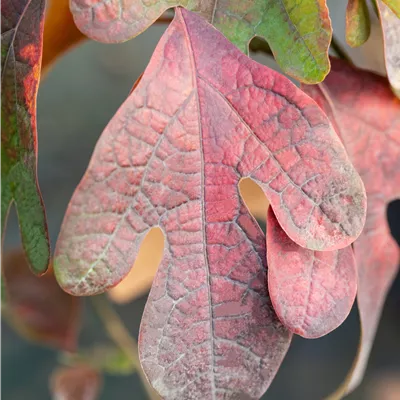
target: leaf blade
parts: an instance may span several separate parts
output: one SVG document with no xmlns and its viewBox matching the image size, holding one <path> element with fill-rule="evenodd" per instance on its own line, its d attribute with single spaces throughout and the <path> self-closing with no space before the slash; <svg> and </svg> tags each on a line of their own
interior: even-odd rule
<svg viewBox="0 0 400 400">
<path fill-rule="evenodd" d="M 17 2 L 7 0 L 2 3 L 2 181 L 2 202 L 5 208 L 14 200 L 18 211 L 23 244 L 30 262 L 30 267 L 35 274 L 42 274 L 47 270 L 50 254 L 50 250 L 45 212 L 36 176 L 37 139 L 36 124 L 36 99 L 39 81 L 42 49 L 42 41 L 44 10 L 44 0 L 25 0 Z M 30 31 L 31 35 L 24 35 L 24 31 Z M 29 191 L 29 197 L 25 191 Z"/>
<path fill-rule="evenodd" d="M 342 324 L 349 314 L 355 299 L 357 288 L 357 276 L 355 258 L 351 247 L 329 252 L 318 252 L 302 248 L 292 242 L 279 225 L 271 209 L 268 211 L 267 228 L 268 287 L 274 309 L 282 323 L 292 332 L 306 338 L 318 338 L 329 333 Z"/>
<path fill-rule="evenodd" d="M 154 281 L 142 321 L 139 348 L 144 368 L 153 384 L 164 398 L 184 397 L 189 392 L 212 398 L 220 392 L 229 397 L 240 394 L 256 399 L 267 389 L 279 367 L 292 337 L 277 319 L 272 309 L 266 285 L 265 237 L 241 200 L 238 186 L 242 176 L 252 178 L 263 188 L 273 208 L 279 211 L 285 229 L 293 228 L 274 184 L 269 186 L 280 172 L 285 176 L 284 159 L 271 157 L 275 145 L 285 149 L 303 138 L 305 143 L 322 143 L 308 159 L 311 170 L 292 179 L 305 179 L 308 172 L 315 172 L 312 161 L 318 154 L 331 171 L 333 153 L 346 173 L 326 183 L 326 179 L 318 180 L 318 191 L 331 200 L 331 186 L 340 200 L 342 189 L 349 206 L 345 213 L 352 212 L 354 198 L 360 199 L 361 208 L 356 213 L 353 227 L 364 222 L 364 190 L 325 116 L 313 102 L 285 78 L 245 57 L 215 29 L 195 14 L 177 9 L 175 19 L 160 41 L 150 62 L 139 83 L 112 120 L 99 140 L 86 173 L 70 202 L 56 247 L 55 270 L 60 285 L 70 293 L 85 295 L 95 294 L 115 285 L 128 273 L 137 255 L 142 240 L 151 227 L 158 226 L 164 233 L 165 243 L 163 260 Z M 270 130 L 261 128 L 258 119 L 276 122 L 283 141 L 261 136 Z M 291 234 L 304 242 L 319 235 L 320 230 L 307 232 L 308 227 Z M 337 228 L 325 230 L 324 246 L 332 246 L 330 235 Z M 323 215 L 311 216 L 314 225 L 320 220 L 326 222 Z M 352 239 L 343 232 L 341 245 Z M 281 126 L 277 121 L 279 110 L 283 110 Z M 226 374 L 231 365 L 238 374 Z M 251 99 L 250 104 L 240 103 L 240 99 Z M 293 185 L 293 192 L 303 193 Z M 260 108 L 272 105 L 273 110 Z"/>
<path fill-rule="evenodd" d="M 360 46 L 367 41 L 370 35 L 371 26 L 367 4 L 366 4 L 365 0 L 349 0 L 346 11 L 346 42 L 352 47 L 356 47 Z"/>
<path fill-rule="evenodd" d="M 365 228 L 353 245 L 358 268 L 358 291 L 357 300 L 360 313 L 361 333 L 359 349 L 352 368 L 345 381 L 332 398 L 346 394 L 355 389 L 361 381 L 365 370 L 385 298 L 399 267 L 400 255 L 398 247 L 391 236 L 386 217 L 387 204 L 392 200 L 400 197 L 400 101 L 394 97 L 390 90 L 387 80 L 372 73 L 353 68 L 338 60 L 332 59 L 332 72 L 323 84 L 316 86 L 304 86 L 304 90 L 314 99 L 332 120 L 355 166 L 364 182 L 368 197 L 368 208 Z"/>
<path fill-rule="evenodd" d="M 121 42 L 136 36 L 145 30 L 164 12 L 172 6 L 182 6 L 199 14 L 209 21 L 243 52 L 247 54 L 250 40 L 257 35 L 267 40 L 278 63 L 284 71 L 293 77 L 307 83 L 321 82 L 329 71 L 328 51 L 332 33 L 328 9 L 325 0 L 308 0 L 300 2 L 292 0 L 253 0 L 245 2 L 220 1 L 212 0 L 205 1 L 191 0 L 159 1 L 146 5 L 136 0 L 131 0 L 121 7 L 120 1 L 98 2 L 93 5 L 83 0 L 73 0 L 70 6 L 78 28 L 86 35 L 96 40 L 108 43 Z"/>
<path fill-rule="evenodd" d="M 398 56 L 400 52 L 400 43 L 398 39 L 400 36 L 400 20 L 388 6 L 384 4 L 381 0 L 377 0 L 377 2 L 383 34 L 385 62 L 388 78 L 394 92 L 399 99 L 400 97 L 400 60 Z"/>
</svg>

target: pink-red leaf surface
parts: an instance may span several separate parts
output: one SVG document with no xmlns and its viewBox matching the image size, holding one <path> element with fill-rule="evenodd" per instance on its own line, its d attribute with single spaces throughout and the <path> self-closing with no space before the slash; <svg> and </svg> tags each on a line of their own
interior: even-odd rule
<svg viewBox="0 0 400 400">
<path fill-rule="evenodd" d="M 270 208 L 268 212 L 267 223 L 268 273 L 268 290 L 274 309 L 282 323 L 294 333 L 307 338 L 315 338 L 325 335 L 339 326 L 347 317 L 350 312 L 355 299 L 357 286 L 357 276 L 355 260 L 351 246 L 335 251 L 320 252 L 306 249 L 299 246 L 290 239 L 280 226 Z"/>
<path fill-rule="evenodd" d="M 153 1 L 131 0 L 71 0 L 71 9 L 76 24 L 83 33 L 93 39 L 108 43 L 122 42 L 136 36 L 150 26 L 167 9 L 176 6 L 181 6 L 198 13 L 210 22 L 244 53 L 248 54 L 251 39 L 258 36 L 266 40 L 278 64 L 289 75 L 305 83 L 317 83 L 323 80 L 329 70 L 328 51 L 332 34 L 332 30 L 326 0 L 245 0 L 161 0 Z"/>
<path fill-rule="evenodd" d="M 140 354 L 143 367 L 153 385 L 165 399 L 192 398 L 258 398 L 267 388 L 276 372 L 289 345 L 290 335 L 276 318 L 267 295 L 265 237 L 240 198 L 238 183 L 243 176 L 253 178 L 265 192 L 281 225 L 292 239 L 305 246 L 320 249 L 332 249 L 345 246 L 353 241 L 363 227 L 365 208 L 365 195 L 362 183 L 349 161 L 344 149 L 325 116 L 313 101 L 283 76 L 253 61 L 244 55 L 207 22 L 195 14 L 178 9 L 174 20 L 160 41 L 147 68 L 138 84 L 107 127 L 97 145 L 88 169 L 69 205 L 56 248 L 55 268 L 58 281 L 69 293 L 87 295 L 100 292 L 118 283 L 129 271 L 134 262 L 142 240 L 152 226 L 160 226 L 165 236 L 164 254 L 145 309 L 140 333 Z"/>
<path fill-rule="evenodd" d="M 53 272 L 49 271 L 41 277 L 37 277 L 30 272 L 22 250 L 15 250 L 5 254 L 3 259 L 2 268 L 6 284 L 7 302 L 3 312 L 12 325 L 23 335 L 30 339 L 71 352 L 76 349 L 79 326 L 80 306 L 80 299 L 69 295 L 61 290 L 55 279 Z"/>
<path fill-rule="evenodd" d="M 50 254 L 47 226 L 43 202 L 37 182 L 36 171 L 37 142 L 36 121 L 36 99 L 39 82 L 42 51 L 43 25 L 45 4 L 44 0 L 3 0 L 1 4 L 2 31 L 1 44 L 1 64 L 2 68 L 1 87 L 1 128 L 1 211 L 2 237 L 10 204 L 15 201 L 17 210 L 23 246 L 29 261 L 31 269 L 37 274 L 44 273 L 48 266 Z"/>
<path fill-rule="evenodd" d="M 98 371 L 85 364 L 81 364 L 70 367 L 59 368 L 52 374 L 50 382 L 50 390 L 55 400 L 96 400 L 99 396 L 102 384 L 102 378 Z"/>
<path fill-rule="evenodd" d="M 304 90 L 316 100 L 334 123 L 351 159 L 364 182 L 368 198 L 368 210 L 365 228 L 354 244 L 354 249 L 358 270 L 358 292 L 357 297 L 362 330 L 359 352 L 351 373 L 342 389 L 344 392 L 353 390 L 362 379 L 373 342 L 386 295 L 397 272 L 400 260 L 400 253 L 397 245 L 391 235 L 387 221 L 386 210 L 389 202 L 400 197 L 400 102 L 392 93 L 387 80 L 370 72 L 355 69 L 338 60 L 332 60 L 332 71 L 324 82 L 317 86 L 304 86 Z"/>
</svg>

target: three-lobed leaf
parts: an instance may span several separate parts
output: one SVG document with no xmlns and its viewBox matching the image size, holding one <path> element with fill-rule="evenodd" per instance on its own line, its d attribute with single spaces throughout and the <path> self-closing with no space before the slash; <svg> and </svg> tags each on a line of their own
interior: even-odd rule
<svg viewBox="0 0 400 400">
<path fill-rule="evenodd" d="M 39 278 L 30 272 L 22 250 L 15 250 L 4 255 L 2 265 L 2 271 L 4 276 L 7 295 L 7 303 L 2 310 L 7 319 L 18 332 L 29 339 L 48 345 L 54 346 L 63 350 L 72 351 L 76 349 L 79 326 L 80 306 L 80 299 L 69 295 L 61 290 L 55 279 L 54 275 L 51 271 Z"/>
<path fill-rule="evenodd" d="M 347 317 L 350 312 L 355 299 L 357 288 L 357 275 L 355 259 L 351 246 L 339 250 L 320 252 L 307 249 L 300 247 L 288 237 L 280 226 L 270 208 L 268 212 L 267 223 L 267 229 L 268 289 L 274 309 L 282 323 L 292 332 L 307 338 L 318 338 L 336 329 Z"/>
<path fill-rule="evenodd" d="M 387 222 L 386 211 L 389 202 L 400 197 L 400 102 L 391 92 L 387 80 L 372 73 L 356 69 L 338 60 L 331 60 L 332 70 L 325 81 L 317 86 L 304 86 L 303 88 L 321 107 L 331 119 L 365 185 L 368 197 L 368 209 L 365 228 L 353 245 L 358 269 L 358 291 L 357 296 L 362 332 L 358 354 L 350 374 L 338 393 L 343 394 L 352 390 L 360 383 L 364 373 L 377 328 L 386 295 L 398 270 L 400 259 L 400 251 L 392 236 Z"/>
<path fill-rule="evenodd" d="M 164 0 L 153 2 L 143 2 L 139 0 L 130 0 L 123 2 L 116 0 L 107 1 L 99 0 L 88 2 L 84 0 L 72 0 L 71 9 L 78 28 L 86 35 L 96 40 L 108 43 L 124 41 L 136 36 L 146 29 L 167 9 L 174 6 L 183 6 L 190 10 L 197 12 L 210 22 L 241 50 L 247 54 L 250 40 L 256 35 L 266 39 L 278 63 L 286 73 L 303 82 L 314 83 L 321 82 L 329 71 L 328 50 L 332 32 L 328 9 L 325 0 L 249 0 L 245 1 L 215 0 Z"/>
<path fill-rule="evenodd" d="M 2 125 L 1 142 L 1 213 L 2 233 L 3 237 L 8 211 L 12 202 L 16 205 L 23 246 L 29 261 L 31 269 L 37 274 L 43 274 L 48 268 L 50 252 L 45 211 L 36 176 L 37 139 L 36 124 L 36 99 L 40 75 L 44 12 L 45 4 L 44 0 L 5 0 L 1 2 L 2 32 L 1 55 L 2 75 L 1 86 L 2 92 L 1 121 Z"/>
<path fill-rule="evenodd" d="M 115 285 L 128 273 L 135 260 L 142 240 L 152 227 L 159 226 L 165 235 L 164 254 L 143 315 L 139 347 L 142 364 L 151 382 L 164 398 L 184 398 L 189 392 L 193 396 L 209 398 L 244 396 L 257 399 L 269 386 L 288 348 L 291 336 L 275 317 L 267 292 L 265 237 L 241 200 L 238 185 L 242 177 L 252 178 L 261 186 L 285 231 L 297 243 L 320 250 L 347 246 L 359 235 L 365 219 L 365 194 L 363 185 L 326 117 L 314 102 L 286 78 L 246 57 L 207 22 L 195 14 L 178 9 L 174 20 L 160 41 L 142 78 L 110 123 L 97 144 L 89 166 L 68 207 L 56 248 L 55 269 L 58 281 L 65 290 L 76 295 L 95 294 Z"/>
</svg>

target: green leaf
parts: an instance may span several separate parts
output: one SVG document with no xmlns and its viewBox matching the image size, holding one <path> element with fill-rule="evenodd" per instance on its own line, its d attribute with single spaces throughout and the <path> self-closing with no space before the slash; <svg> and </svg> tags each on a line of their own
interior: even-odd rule
<svg viewBox="0 0 400 400">
<path fill-rule="evenodd" d="M 321 82 L 329 71 L 328 50 L 332 32 L 326 0 L 250 0 L 246 1 L 214 0 L 164 0 L 153 2 L 143 2 L 139 0 L 126 0 L 121 7 L 120 0 L 101 0 L 94 3 L 80 0 L 71 0 L 71 10 L 78 28 L 85 34 L 95 40 L 110 43 L 121 42 L 136 36 L 145 30 L 167 9 L 174 6 L 182 6 L 199 13 L 209 21 L 243 52 L 248 54 L 250 40 L 255 36 L 260 36 L 267 41 L 278 63 L 284 72 L 303 82 L 314 83 Z"/>
<path fill-rule="evenodd" d="M 42 50 L 43 25 L 45 4 L 45 0 L 4 0 L 1 5 L 2 23 L 2 138 L 1 146 L 2 156 L 1 164 L 2 194 L 2 238 L 9 208 L 12 202 L 16 204 L 23 245 L 32 270 L 37 274 L 43 274 L 48 268 L 50 252 L 45 213 L 43 202 L 37 182 L 36 171 L 37 142 L 36 121 L 36 99 L 40 76 L 40 70 Z"/>
<path fill-rule="evenodd" d="M 367 5 L 365 0 L 349 0 L 347 7 L 346 14 L 346 42 L 352 47 L 357 47 L 361 45 L 367 41 L 370 35 L 371 24 Z"/>
</svg>

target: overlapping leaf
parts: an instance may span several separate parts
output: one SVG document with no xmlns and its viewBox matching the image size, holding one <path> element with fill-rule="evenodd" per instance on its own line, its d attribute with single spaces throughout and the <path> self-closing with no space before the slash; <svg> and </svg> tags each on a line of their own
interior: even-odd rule
<svg viewBox="0 0 400 400">
<path fill-rule="evenodd" d="M 136 36 L 146 29 L 167 9 L 174 6 L 183 6 L 200 14 L 209 21 L 243 52 L 248 53 L 249 41 L 256 35 L 267 40 L 278 63 L 286 73 L 304 82 L 315 83 L 322 81 L 329 71 L 328 50 L 331 38 L 331 24 L 325 0 L 249 0 L 245 1 L 189 0 L 165 0 L 153 2 L 145 2 L 138 0 L 128 0 L 123 2 L 119 0 L 86 2 L 86 0 L 72 0 L 71 8 L 76 24 L 83 33 L 96 40 L 104 42 L 121 42 Z"/>
<path fill-rule="evenodd" d="M 348 3 L 346 13 L 346 42 L 352 47 L 356 47 L 361 45 L 366 42 L 369 37 L 371 27 L 369 15 L 368 7 L 365 0 L 349 0 Z"/>
<path fill-rule="evenodd" d="M 58 285 L 51 271 L 39 278 L 30 273 L 29 269 L 22 250 L 17 250 L 5 254 L 2 265 L 2 270 L 5 278 L 7 295 L 7 304 L 3 310 L 4 314 L 9 322 L 23 335 L 30 339 L 65 350 L 72 351 L 76 348 L 79 324 L 80 300 L 65 293 Z"/>
<path fill-rule="evenodd" d="M 36 122 L 36 99 L 40 75 L 44 10 L 44 0 L 5 0 L 1 2 L 2 24 L 2 79 L 1 83 L 2 95 L 1 174 L 1 205 L 2 237 L 10 204 L 15 201 L 17 210 L 23 245 L 28 258 L 31 269 L 37 274 L 44 273 L 48 266 L 50 252 L 44 207 L 37 181 L 36 174 L 37 141 Z"/>
<path fill-rule="evenodd" d="M 97 370 L 96 370 L 85 364 L 80 364 L 72 367 L 64 367 L 56 370 L 51 377 L 50 384 L 50 388 L 53 400 L 94 400 L 98 399 L 100 392 L 102 383 L 102 379 Z"/>
<path fill-rule="evenodd" d="M 119 282 L 129 271 L 135 260 L 141 241 L 152 226 L 159 226 L 165 234 L 164 255 L 144 312 L 140 337 L 140 353 L 142 364 L 151 382 L 164 398 L 185 398 L 188 392 L 195 397 L 210 398 L 244 396 L 257 399 L 267 388 L 281 363 L 290 341 L 290 335 L 278 321 L 271 307 L 266 286 L 265 237 L 241 200 L 238 187 L 241 177 L 250 177 L 263 188 L 279 221 L 290 237 L 303 245 L 319 249 L 333 249 L 350 244 L 361 231 L 365 216 L 365 194 L 363 185 L 326 117 L 313 101 L 284 77 L 246 57 L 209 24 L 195 14 L 178 9 L 174 20 L 160 41 L 141 80 L 107 127 L 97 145 L 88 169 L 69 205 L 57 244 L 55 263 L 57 279 L 63 288 L 72 294 L 89 295 L 103 291 Z"/>
<path fill-rule="evenodd" d="M 386 68 L 389 81 L 396 95 L 400 98 L 400 39 L 400 20 L 388 6 L 384 4 L 381 0 L 377 0 L 383 34 L 384 43 L 385 61 Z"/>
<path fill-rule="evenodd" d="M 357 276 L 355 260 L 351 246 L 335 251 L 319 252 L 306 249 L 299 246 L 290 239 L 281 228 L 270 207 L 268 214 L 267 223 L 268 273 L 268 289 L 274 309 L 282 323 L 293 332 L 307 338 L 315 338 L 325 335 L 338 327 L 347 317 L 350 312 L 355 299 L 357 286 Z"/>
<path fill-rule="evenodd" d="M 337 60 L 332 60 L 332 70 L 324 83 L 317 86 L 304 86 L 304 90 L 317 101 L 334 123 L 353 162 L 364 182 L 368 197 L 368 208 L 366 224 L 362 233 L 354 244 L 354 249 L 358 270 L 358 292 L 357 296 L 361 322 L 362 334 L 358 355 L 350 375 L 339 392 L 344 393 L 351 391 L 359 384 L 364 373 L 387 292 L 398 270 L 400 254 L 397 244 L 391 236 L 386 216 L 387 205 L 391 200 L 400 198 L 400 101 L 394 97 L 390 90 L 387 80 L 372 73 L 355 69 Z"/>
</svg>

